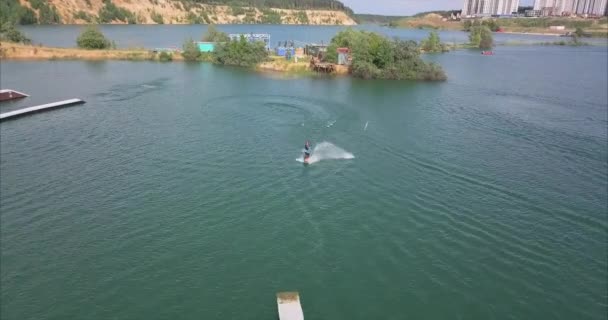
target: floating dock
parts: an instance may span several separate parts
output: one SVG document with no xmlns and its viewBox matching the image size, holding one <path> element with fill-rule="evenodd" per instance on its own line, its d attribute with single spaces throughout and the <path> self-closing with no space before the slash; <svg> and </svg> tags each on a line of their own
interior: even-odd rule
<svg viewBox="0 0 608 320">
<path fill-rule="evenodd" d="M 11 119 L 31 114 L 38 112 L 47 111 L 53 109 L 75 105 L 85 103 L 85 101 L 78 99 L 71 99 L 47 104 L 31 107 L 25 108 L 13 111 L 0 114 L 0 121 Z"/>
<path fill-rule="evenodd" d="M 277 301 L 279 316 L 279 320 L 304 320 L 303 310 L 300 303 L 299 292 L 278 292 L 277 295 Z"/>
<path fill-rule="evenodd" d="M 0 89 L 0 101 L 5 101 L 27 97 L 30 96 L 26 94 L 15 90 L 9 89 Z"/>
</svg>

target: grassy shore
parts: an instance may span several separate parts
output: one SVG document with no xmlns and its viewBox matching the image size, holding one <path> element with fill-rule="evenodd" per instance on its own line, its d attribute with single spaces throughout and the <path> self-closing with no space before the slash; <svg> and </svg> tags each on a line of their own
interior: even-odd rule
<svg viewBox="0 0 608 320">
<path fill-rule="evenodd" d="M 37 46 L 6 42 L 0 42 L 0 58 L 4 59 L 27 60 L 120 60 L 141 61 L 145 60 L 152 61 L 160 61 L 160 54 L 148 50 L 136 48 L 132 49 L 117 49 L 91 50 L 75 48 L 60 48 Z M 172 60 L 184 60 L 180 53 L 172 53 Z"/>
</svg>

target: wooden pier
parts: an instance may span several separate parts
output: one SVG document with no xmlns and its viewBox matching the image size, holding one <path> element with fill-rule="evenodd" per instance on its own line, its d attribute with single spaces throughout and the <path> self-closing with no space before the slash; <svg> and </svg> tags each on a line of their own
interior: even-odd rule
<svg viewBox="0 0 608 320">
<path fill-rule="evenodd" d="M 47 104 L 31 107 L 25 108 L 13 111 L 0 114 L 0 121 L 17 118 L 18 117 L 49 110 L 64 107 L 85 103 L 86 102 L 80 99 L 71 99 Z"/>
<path fill-rule="evenodd" d="M 304 320 L 304 316 L 300 302 L 299 293 L 297 292 L 278 292 L 277 295 L 277 301 L 279 317 L 280 320 Z"/>
<path fill-rule="evenodd" d="M 9 89 L 1 89 L 0 92 L 0 101 L 5 101 L 27 97 L 30 96 L 26 94 L 15 90 Z"/>
</svg>

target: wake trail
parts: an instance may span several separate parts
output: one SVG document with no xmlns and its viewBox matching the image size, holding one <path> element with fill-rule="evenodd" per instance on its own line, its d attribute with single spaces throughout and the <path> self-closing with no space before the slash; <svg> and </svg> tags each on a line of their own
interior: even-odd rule
<svg viewBox="0 0 608 320">
<path fill-rule="evenodd" d="M 348 152 L 341 148 L 327 141 L 324 141 L 314 146 L 308 163 L 311 164 L 324 160 L 333 160 L 354 159 L 355 157 L 352 153 Z M 303 163 L 303 156 L 295 160 Z"/>
</svg>

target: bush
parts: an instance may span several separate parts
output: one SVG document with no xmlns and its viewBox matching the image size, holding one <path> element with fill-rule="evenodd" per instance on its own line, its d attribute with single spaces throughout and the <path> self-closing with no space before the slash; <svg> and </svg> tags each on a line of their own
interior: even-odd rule
<svg viewBox="0 0 608 320">
<path fill-rule="evenodd" d="M 38 23 L 38 20 L 34 11 L 29 8 L 23 7 L 22 6 L 19 10 L 17 20 L 16 22 L 21 25 L 34 24 Z"/>
<path fill-rule="evenodd" d="M 326 59 L 335 62 L 336 56 L 336 48 L 341 47 L 347 47 L 351 49 L 352 57 L 352 72 L 353 76 L 365 79 L 386 79 L 435 80 L 445 80 L 446 76 L 441 67 L 433 64 L 428 64 L 421 59 L 418 44 L 414 41 L 390 40 L 376 33 L 348 29 L 337 34 L 332 40 L 327 51 Z"/>
<path fill-rule="evenodd" d="M 78 19 L 83 20 L 90 23 L 92 20 L 91 16 L 89 15 L 85 12 L 81 10 L 77 11 L 79 12 L 74 13 L 73 17 L 75 18 L 73 19 Z"/>
<path fill-rule="evenodd" d="M 230 41 L 230 39 L 227 34 L 218 30 L 215 25 L 211 24 L 209 26 L 208 24 L 207 32 L 203 35 L 202 40 L 202 41 L 209 42 L 226 42 Z"/>
<path fill-rule="evenodd" d="M 77 39 L 77 44 L 79 48 L 90 49 L 104 49 L 111 48 L 112 44 L 96 27 L 89 25 L 85 29 L 79 36 Z"/>
<path fill-rule="evenodd" d="M 165 51 L 161 51 L 159 55 L 159 60 L 162 62 L 169 62 L 173 60 L 172 55 L 171 53 Z"/>
<path fill-rule="evenodd" d="M 242 15 L 246 14 L 246 12 L 244 8 L 239 6 L 234 6 L 234 5 L 230 7 L 232 15 L 236 16 L 238 15 Z"/>
<path fill-rule="evenodd" d="M 308 24 L 309 22 L 308 16 L 305 11 L 298 11 L 297 16 L 297 20 L 302 24 Z"/>
<path fill-rule="evenodd" d="M 432 31 L 427 39 L 422 41 L 421 44 L 421 49 L 425 51 L 426 52 L 443 52 L 444 50 L 443 46 L 438 35 L 435 31 Z"/>
<path fill-rule="evenodd" d="M 491 32 L 489 28 L 485 26 L 475 26 L 471 27 L 469 36 L 470 44 L 481 49 L 491 49 L 493 46 L 493 37 Z"/>
<path fill-rule="evenodd" d="M 495 32 L 499 30 L 500 29 L 500 25 L 498 24 L 498 20 L 493 19 L 489 19 L 487 20 L 465 20 L 463 24 L 463 26 L 464 30 L 468 32 L 469 31 L 474 27 L 479 27 L 483 26 L 488 27 L 491 31 Z M 501 20 L 502 21 L 506 19 Z"/>
<path fill-rule="evenodd" d="M 200 58 L 201 54 L 201 53 L 197 45 L 194 41 L 193 39 L 189 39 L 184 42 L 183 47 L 182 55 L 186 61 L 196 61 Z"/>
<path fill-rule="evenodd" d="M 158 24 L 164 24 L 164 21 L 162 15 L 154 11 L 152 11 L 150 15 L 152 21 Z"/>
<path fill-rule="evenodd" d="M 109 23 L 116 20 L 119 21 L 126 22 L 130 24 L 136 24 L 136 18 L 134 14 L 130 11 L 124 8 L 119 7 L 113 4 L 111 0 L 103 0 L 104 5 L 99 11 L 98 15 L 98 19 L 100 23 Z"/>
<path fill-rule="evenodd" d="M 40 6 L 39 13 L 39 23 L 42 24 L 57 24 L 61 23 L 61 19 L 56 9 L 53 5 L 50 6 L 46 4 L 42 4 L 44 5 Z"/>
<path fill-rule="evenodd" d="M 31 40 L 28 38 L 11 23 L 6 23 L 0 26 L 0 40 L 19 43 L 30 44 Z"/>
<path fill-rule="evenodd" d="M 186 19 L 190 24 L 203 24 L 205 23 L 204 19 L 200 16 L 198 16 L 194 13 L 192 12 L 188 12 Z"/>
<path fill-rule="evenodd" d="M 271 9 L 263 9 L 262 12 L 261 23 L 266 24 L 282 24 L 281 14 L 278 12 Z"/>
<path fill-rule="evenodd" d="M 493 36 L 489 28 L 487 27 L 482 27 L 481 30 L 481 40 L 479 46 L 480 49 L 490 49 L 494 46 L 493 41 Z"/>
<path fill-rule="evenodd" d="M 249 42 L 243 36 L 239 39 L 217 44 L 214 51 L 215 62 L 225 65 L 229 65 L 249 67 L 255 66 L 255 65 L 268 59 L 268 54 L 264 42 Z"/>
<path fill-rule="evenodd" d="M 479 47 L 479 45 L 481 41 L 481 34 L 479 29 L 477 28 L 479 27 L 472 27 L 470 30 L 469 38 L 469 42 L 472 46 Z"/>
</svg>

